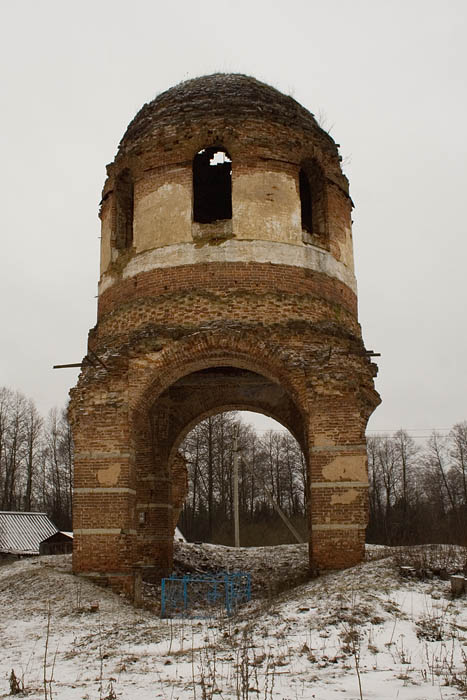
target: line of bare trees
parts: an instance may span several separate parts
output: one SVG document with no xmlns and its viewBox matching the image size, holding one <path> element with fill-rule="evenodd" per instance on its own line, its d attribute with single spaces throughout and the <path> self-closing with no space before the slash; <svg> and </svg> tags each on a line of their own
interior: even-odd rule
<svg viewBox="0 0 467 700">
<path fill-rule="evenodd" d="M 201 540 L 232 545 L 233 537 L 233 460 L 234 438 L 236 434 L 241 456 L 239 466 L 239 500 L 241 544 L 245 546 L 271 544 L 294 541 L 289 532 L 274 509 L 271 499 L 275 501 L 290 519 L 296 528 L 306 536 L 306 465 L 300 448 L 294 438 L 288 433 L 270 430 L 260 437 L 250 425 L 243 423 L 236 412 L 215 415 L 201 422 L 190 432 L 181 448 L 187 460 L 189 473 L 189 492 L 182 514 L 180 524 L 183 531 L 190 540 Z"/>
<path fill-rule="evenodd" d="M 60 412 L 55 409 L 51 410 L 45 420 L 41 417 L 33 401 L 27 398 L 22 394 L 5 387 L 0 387 L 0 510 L 37 511 L 46 512 L 60 529 L 71 530 L 71 508 L 73 451 L 71 435 L 65 412 Z"/>
<path fill-rule="evenodd" d="M 243 423 L 238 413 L 227 413 L 209 418 L 200 423 L 187 437 L 182 447 L 188 462 L 190 485 L 180 524 L 188 538 L 231 544 L 233 535 L 233 445 L 236 431 L 242 459 L 240 464 L 239 487 L 241 541 L 243 545 L 280 543 L 293 540 L 272 506 L 270 496 L 276 501 L 302 535 L 306 538 L 306 509 L 307 477 L 305 461 L 298 444 L 289 433 L 270 431 L 259 437 L 252 427 Z M 395 545 L 437 542 L 467 544 L 467 421 L 455 425 L 449 433 L 443 436 L 435 432 L 420 444 L 403 429 L 390 436 L 375 436 L 368 439 L 369 490 L 370 514 L 367 538 L 369 542 Z"/>
<path fill-rule="evenodd" d="M 271 500 L 275 501 L 305 539 L 307 534 L 307 473 L 305 460 L 298 444 L 290 434 L 272 430 L 260 435 L 235 412 L 214 415 L 200 423 L 187 436 L 181 448 L 187 460 L 189 473 L 189 492 L 182 513 L 180 525 L 189 539 L 231 544 L 233 539 L 233 448 L 236 435 L 241 456 L 239 467 L 239 499 L 242 545 L 275 544 L 294 540 L 274 509 Z M 420 445 L 403 429 L 390 436 L 376 436 L 368 439 L 370 515 L 367 541 L 392 545 L 434 542 L 448 542 L 467 544 L 467 422 L 457 423 L 444 437 L 435 432 Z M 0 387 L 0 510 L 46 511 L 60 529 L 71 529 L 73 458 L 72 438 L 65 412 L 51 411 L 45 419 L 41 417 L 32 400 L 6 387 Z"/>
<path fill-rule="evenodd" d="M 420 445 L 402 429 L 391 436 L 376 436 L 368 439 L 368 455 L 370 486 L 370 520 L 367 536 L 368 541 L 393 545 L 437 542 L 467 544 L 467 421 L 455 425 L 447 435 L 443 436 L 434 431 L 426 442 Z"/>
</svg>

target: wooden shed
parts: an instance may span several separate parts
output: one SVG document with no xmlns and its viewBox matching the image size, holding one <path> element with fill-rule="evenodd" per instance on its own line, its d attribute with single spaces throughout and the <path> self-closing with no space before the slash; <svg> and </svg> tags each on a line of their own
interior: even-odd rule
<svg viewBox="0 0 467 700">
<path fill-rule="evenodd" d="M 73 533 L 71 532 L 58 531 L 40 543 L 39 550 L 40 554 L 48 555 L 65 554 L 72 553 L 73 545 Z"/>
</svg>

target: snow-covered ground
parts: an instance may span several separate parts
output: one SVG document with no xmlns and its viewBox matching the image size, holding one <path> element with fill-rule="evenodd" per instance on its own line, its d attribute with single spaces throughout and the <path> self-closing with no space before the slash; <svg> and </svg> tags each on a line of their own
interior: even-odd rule
<svg viewBox="0 0 467 700">
<path fill-rule="evenodd" d="M 225 547 L 176 543 L 176 571 L 246 570 L 252 573 L 253 597 L 232 619 L 218 612 L 210 618 L 164 620 L 159 617 L 159 589 L 145 584 L 145 608 L 135 609 L 121 597 L 71 574 L 70 556 L 42 557 L 0 565 L 0 697 L 9 697 L 11 670 L 29 698 L 45 698 L 44 669 L 48 697 L 60 699 L 130 700 L 208 698 L 313 699 L 435 700 L 464 697 L 467 686 L 467 598 L 451 599 L 449 582 L 441 577 L 466 563 L 466 551 L 460 548 L 420 547 L 409 550 L 369 547 L 369 561 L 350 570 L 325 574 L 306 583 L 307 549 L 300 545 L 235 550 Z M 423 578 L 400 578 L 399 565 L 415 563 L 429 573 Z"/>
</svg>

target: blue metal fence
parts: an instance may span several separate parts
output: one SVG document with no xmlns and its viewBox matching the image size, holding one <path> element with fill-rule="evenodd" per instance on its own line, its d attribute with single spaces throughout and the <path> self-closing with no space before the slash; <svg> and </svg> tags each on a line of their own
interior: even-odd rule
<svg viewBox="0 0 467 700">
<path fill-rule="evenodd" d="M 251 598 L 251 575 L 244 572 L 226 573 L 222 572 L 214 575 L 194 575 L 179 577 L 175 575 L 162 579 L 161 594 L 161 617 L 165 618 L 178 617 L 206 617 L 224 608 L 228 616 L 235 613 L 239 605 L 248 602 Z"/>
</svg>

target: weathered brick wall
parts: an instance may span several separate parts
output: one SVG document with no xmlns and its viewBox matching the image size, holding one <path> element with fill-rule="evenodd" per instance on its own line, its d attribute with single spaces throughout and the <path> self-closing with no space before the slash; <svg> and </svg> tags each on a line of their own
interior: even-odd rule
<svg viewBox="0 0 467 700">
<path fill-rule="evenodd" d="M 311 318 L 339 316 L 339 321 L 344 313 L 348 324 L 355 328 L 357 302 L 355 293 L 339 280 L 334 279 L 318 271 L 304 270 L 298 267 L 251 262 L 243 263 L 214 263 L 209 263 L 154 270 L 142 273 L 134 277 L 117 281 L 99 297 L 99 318 L 117 309 L 121 315 L 133 301 L 138 301 L 138 313 L 143 314 L 141 307 L 143 299 L 149 299 L 154 309 L 150 313 L 152 319 L 157 312 L 157 307 L 162 308 L 167 297 L 173 297 L 169 301 L 170 313 L 179 318 L 196 317 L 195 294 L 205 296 L 199 307 L 199 313 L 212 313 L 211 305 L 218 299 L 226 306 L 232 293 L 235 293 L 240 308 L 242 293 L 246 295 L 240 317 L 254 318 L 254 310 L 267 303 L 266 294 L 274 295 L 273 302 L 283 318 L 303 317 L 309 319 L 310 307 L 316 306 L 319 300 L 329 305 L 320 312 L 315 311 Z M 308 313 L 301 311 L 303 302 L 308 305 Z M 256 297 L 253 309 L 250 300 Z M 123 323 L 126 329 L 127 318 Z M 218 304 L 220 312 L 223 305 Z M 270 307 L 265 313 L 271 313 Z"/>
<path fill-rule="evenodd" d="M 127 129 L 105 185 L 101 210 L 102 226 L 101 273 L 97 326 L 89 333 L 89 348 L 101 358 L 105 366 L 86 364 L 71 395 L 70 415 L 76 447 L 74 511 L 75 544 L 73 564 L 75 572 L 106 576 L 112 584 L 131 593 L 135 568 L 142 566 L 160 575 L 171 571 L 173 532 L 186 492 L 186 469 L 176 450 L 189 429 L 200 419 L 225 409 L 257 410 L 278 419 L 297 437 L 307 459 L 310 482 L 310 562 L 313 567 L 349 566 L 362 558 L 367 512 L 367 478 L 364 434 L 367 420 L 379 400 L 373 385 L 374 368 L 365 352 L 357 317 L 348 184 L 341 172 L 337 146 L 300 105 L 269 87 L 242 76 L 210 76 L 172 89 L 144 108 Z M 205 224 L 193 223 L 191 165 L 197 151 L 212 144 L 226 147 L 232 159 L 232 221 Z M 319 163 L 313 172 L 320 173 L 319 231 L 310 233 L 301 229 L 298 175 L 303 162 Z M 115 184 L 126 167 L 134 184 L 133 241 L 125 250 L 117 246 Z"/>
</svg>

